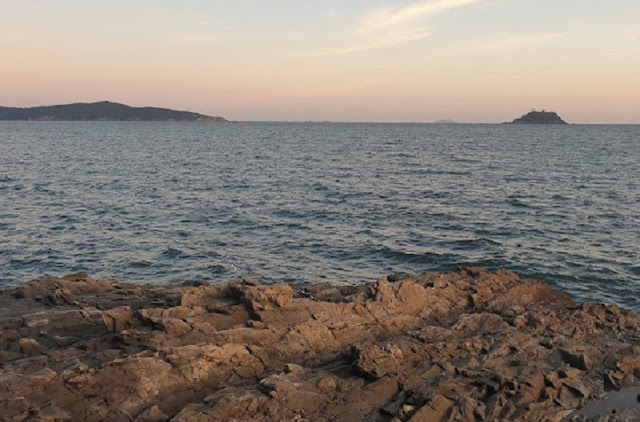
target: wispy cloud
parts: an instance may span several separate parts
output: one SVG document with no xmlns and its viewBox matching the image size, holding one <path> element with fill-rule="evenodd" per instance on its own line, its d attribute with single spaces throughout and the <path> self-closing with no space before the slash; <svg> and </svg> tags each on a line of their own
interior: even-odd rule
<svg viewBox="0 0 640 422">
<path fill-rule="evenodd" d="M 359 29 L 359 33 L 378 33 L 382 31 L 395 31 L 401 28 L 408 29 L 407 27 L 423 20 L 431 16 L 445 11 L 451 9 L 480 2 L 484 0 L 430 0 L 411 4 L 407 6 L 399 8 L 386 7 L 373 10 L 366 15 Z"/>
<path fill-rule="evenodd" d="M 413 34 L 389 34 L 384 37 L 380 37 L 359 43 L 355 43 L 344 47 L 340 47 L 323 50 L 319 50 L 306 54 L 308 56 L 341 55 L 349 54 L 383 48 L 414 41 L 428 36 L 428 33 L 417 33 Z"/>
<path fill-rule="evenodd" d="M 429 32 L 425 30 L 424 23 L 430 16 L 455 8 L 480 2 L 485 0 L 430 0 L 413 3 L 403 7 L 386 7 L 374 9 L 365 14 L 355 27 L 353 31 L 353 41 L 346 46 L 314 51 L 308 54 L 312 56 L 325 55 L 342 55 L 389 47 L 418 40 L 429 36 Z"/>
</svg>

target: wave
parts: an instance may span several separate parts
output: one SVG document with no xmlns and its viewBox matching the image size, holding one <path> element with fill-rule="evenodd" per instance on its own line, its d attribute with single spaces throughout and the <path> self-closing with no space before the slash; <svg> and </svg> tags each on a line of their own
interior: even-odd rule
<svg viewBox="0 0 640 422">
<path fill-rule="evenodd" d="M 400 262 L 423 264 L 443 264 L 450 261 L 452 255 L 431 252 L 417 253 L 408 252 L 384 247 L 376 252 L 386 258 L 391 258 Z"/>
</svg>

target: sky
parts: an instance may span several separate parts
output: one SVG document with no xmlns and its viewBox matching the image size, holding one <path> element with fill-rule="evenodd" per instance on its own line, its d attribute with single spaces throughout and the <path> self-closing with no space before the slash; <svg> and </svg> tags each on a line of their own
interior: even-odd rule
<svg viewBox="0 0 640 422">
<path fill-rule="evenodd" d="M 640 123 L 640 0 L 304 0 L 112 0 L 108 2 L 85 0 L 0 0 L 0 105 L 18 107 L 109 100 L 137 106 L 149 105 L 194 111 L 239 120 L 396 121 L 423 122 L 449 118 L 461 122 L 501 122 L 513 119 L 533 109 L 553 110 L 571 123 Z"/>
</svg>

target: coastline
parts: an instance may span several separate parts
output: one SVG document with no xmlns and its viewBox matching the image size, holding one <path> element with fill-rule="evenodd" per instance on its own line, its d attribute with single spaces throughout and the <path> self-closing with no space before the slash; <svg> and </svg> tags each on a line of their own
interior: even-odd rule
<svg viewBox="0 0 640 422">
<path fill-rule="evenodd" d="M 80 274 L 59 278 L 51 277 L 0 290 L 1 387 L 2 420 L 69 420 L 198 421 L 239 420 L 388 421 L 503 420 L 535 421 L 588 420 L 574 411 L 614 390 L 640 385 L 639 315 L 614 305 L 578 304 L 539 281 L 522 279 L 510 271 L 489 272 L 478 268 L 465 268 L 451 274 L 392 275 L 385 280 L 358 286 L 305 285 L 261 285 L 249 278 L 216 285 L 203 283 L 181 286 L 130 285 Z"/>
</svg>

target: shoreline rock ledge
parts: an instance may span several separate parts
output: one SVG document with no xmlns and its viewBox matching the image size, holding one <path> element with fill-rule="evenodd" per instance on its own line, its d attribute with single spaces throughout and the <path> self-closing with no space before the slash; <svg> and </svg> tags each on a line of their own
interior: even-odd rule
<svg viewBox="0 0 640 422">
<path fill-rule="evenodd" d="M 156 286 L 123 284 L 78 274 L 60 278 L 52 277 L 0 290 L 0 419 L 6 421 L 127 421 L 147 422 L 244 421 L 538 421 L 589 420 L 574 412 L 588 403 L 605 397 L 608 392 L 640 384 L 639 314 L 613 305 L 575 304 L 570 298 L 537 281 L 523 279 L 507 270 L 491 273 L 479 268 L 464 268 L 450 274 L 394 275 L 385 280 L 358 286 L 305 285 L 262 285 L 248 278 L 217 285 Z M 616 414 L 600 415 L 590 420 L 638 420 L 638 414 L 620 409 Z"/>
</svg>

